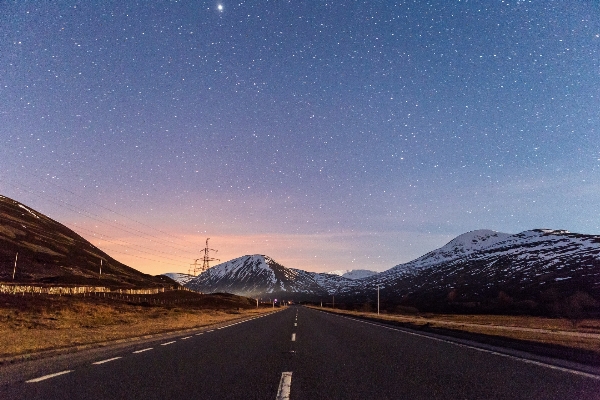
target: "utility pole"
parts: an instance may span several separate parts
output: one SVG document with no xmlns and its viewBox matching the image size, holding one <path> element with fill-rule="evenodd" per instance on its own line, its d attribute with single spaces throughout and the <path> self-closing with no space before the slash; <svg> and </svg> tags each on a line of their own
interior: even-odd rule
<svg viewBox="0 0 600 400">
<path fill-rule="evenodd" d="M 102 273 L 102 268 L 103 260 L 101 259 L 100 267 L 99 271 L 99 275 L 103 274 Z"/>
<path fill-rule="evenodd" d="M 17 264 L 18 252 L 16 254 L 14 266 L 13 275 L 12 277 L 14 281 L 15 277 L 15 276 Z"/>
<path fill-rule="evenodd" d="M 332 297 L 332 308 L 336 307 L 335 306 L 334 294 Z"/>
<path fill-rule="evenodd" d="M 379 316 L 380 312 L 380 298 L 379 294 L 380 286 L 378 283 L 377 288 L 377 313 Z"/>
</svg>

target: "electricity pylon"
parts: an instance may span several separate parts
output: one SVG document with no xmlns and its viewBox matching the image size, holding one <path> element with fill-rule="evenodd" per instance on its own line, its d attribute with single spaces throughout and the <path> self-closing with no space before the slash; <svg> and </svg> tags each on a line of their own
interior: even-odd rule
<svg viewBox="0 0 600 400">
<path fill-rule="evenodd" d="M 191 275 L 196 275 L 196 271 L 197 271 L 199 266 L 198 265 L 198 260 L 200 259 L 195 259 L 193 264 L 190 264 L 190 268 L 188 270 L 188 274 Z"/>
<path fill-rule="evenodd" d="M 218 252 L 218 250 L 208 248 L 208 240 L 211 238 L 206 238 L 206 245 L 204 249 L 203 263 L 201 267 L 197 263 L 199 259 L 195 259 L 194 264 L 190 264 L 190 270 L 192 269 L 191 267 L 194 266 L 193 271 L 193 275 L 196 276 L 200 273 L 204 272 L 210 268 L 210 261 L 220 261 L 220 259 L 212 258 L 209 254 L 210 251 Z"/>
</svg>

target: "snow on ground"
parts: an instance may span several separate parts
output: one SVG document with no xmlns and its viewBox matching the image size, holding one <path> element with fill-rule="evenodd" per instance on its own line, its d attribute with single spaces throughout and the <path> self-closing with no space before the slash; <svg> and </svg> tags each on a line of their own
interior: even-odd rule
<svg viewBox="0 0 600 400">
<path fill-rule="evenodd" d="M 39 219 L 40 217 L 33 212 L 33 211 L 21 204 L 18 204 L 19 207 L 24 209 L 30 213 L 30 214 Z"/>
<path fill-rule="evenodd" d="M 356 279 L 360 279 L 375 275 L 379 272 L 375 271 L 361 269 L 355 270 L 336 270 L 325 272 L 325 274 L 336 275 L 349 279 L 355 280 Z"/>
<path fill-rule="evenodd" d="M 167 273 L 161 274 L 168 277 L 174 280 L 181 285 L 185 285 L 188 281 L 196 277 L 194 275 L 186 274 L 184 273 L 171 272 Z"/>
</svg>

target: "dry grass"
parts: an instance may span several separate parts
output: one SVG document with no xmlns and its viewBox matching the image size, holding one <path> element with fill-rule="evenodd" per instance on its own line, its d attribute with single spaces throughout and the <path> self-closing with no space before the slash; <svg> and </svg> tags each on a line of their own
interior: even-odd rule
<svg viewBox="0 0 600 400">
<path fill-rule="evenodd" d="M 215 305 L 182 304 L 175 307 L 145 306 L 118 301 L 90 298 L 46 296 L 40 296 L 26 304 L 14 304 L 13 299 L 21 296 L 0 296 L 0 357 L 13 356 L 66 347 L 96 343 L 185 329 L 202 327 L 271 311 L 271 308 L 240 308 L 233 304 Z"/>
<path fill-rule="evenodd" d="M 432 328 L 442 328 L 480 334 L 498 336 L 513 339 L 564 346 L 571 348 L 587 350 L 600 354 L 600 320 L 596 319 L 581 320 L 576 325 L 566 319 L 519 316 L 481 315 L 417 314 L 413 315 L 381 314 L 333 309 L 326 310 L 339 313 L 378 319 L 384 321 L 391 321 L 409 324 L 417 328 L 425 326 Z"/>
</svg>

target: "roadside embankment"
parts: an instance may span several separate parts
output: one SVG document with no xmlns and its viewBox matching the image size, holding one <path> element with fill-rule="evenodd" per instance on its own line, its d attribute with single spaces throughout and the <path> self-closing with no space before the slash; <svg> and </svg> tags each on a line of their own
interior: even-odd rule
<svg viewBox="0 0 600 400">
<path fill-rule="evenodd" d="M 214 325 L 273 311 L 270 307 L 257 307 L 251 305 L 250 299 L 229 295 L 200 295 L 184 291 L 177 293 L 158 294 L 154 296 L 169 296 L 169 305 L 155 304 L 151 302 L 138 303 L 99 297 L 65 296 L 30 296 L 0 295 L 0 362 L 15 359 L 16 356 L 31 355 L 44 352 L 54 352 L 58 349 L 81 348 L 120 340 Z M 178 302 L 173 304 L 175 294 Z"/>
</svg>

